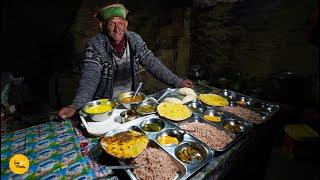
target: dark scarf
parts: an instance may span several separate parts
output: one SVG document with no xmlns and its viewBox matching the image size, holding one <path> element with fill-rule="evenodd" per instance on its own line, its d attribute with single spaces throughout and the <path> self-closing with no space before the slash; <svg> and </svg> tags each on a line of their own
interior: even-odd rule
<svg viewBox="0 0 320 180">
<path fill-rule="evenodd" d="M 120 42 L 118 43 L 116 43 L 113 39 L 108 36 L 112 46 L 116 52 L 118 56 L 119 55 L 122 55 L 124 53 L 126 46 L 127 39 L 125 35 L 124 35 Z"/>
</svg>

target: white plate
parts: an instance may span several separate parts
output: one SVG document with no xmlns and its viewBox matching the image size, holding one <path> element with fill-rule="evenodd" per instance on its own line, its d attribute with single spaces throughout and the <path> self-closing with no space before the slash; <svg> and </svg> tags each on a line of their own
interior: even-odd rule
<svg viewBox="0 0 320 180">
<path fill-rule="evenodd" d="M 110 117 L 100 117 L 105 119 L 106 120 L 98 122 L 92 121 L 88 119 L 90 117 L 84 118 L 81 114 L 80 117 L 82 122 L 88 133 L 96 136 L 100 136 L 107 132 L 120 126 L 121 124 L 116 120 L 120 115 L 121 112 L 127 110 L 125 109 L 115 109 Z"/>
<path fill-rule="evenodd" d="M 80 118 L 84 127 L 85 127 L 88 133 L 95 136 L 99 136 L 103 135 L 109 131 L 113 130 L 120 127 L 122 125 L 126 123 L 120 123 L 119 119 L 120 117 L 120 113 L 128 109 L 115 109 L 111 116 L 105 120 L 100 122 L 97 122 L 89 120 L 80 115 Z M 152 117 L 157 115 L 152 114 L 154 115 L 150 115 L 141 117 L 134 120 L 133 121 L 143 118 L 148 118 L 152 116 Z"/>
</svg>

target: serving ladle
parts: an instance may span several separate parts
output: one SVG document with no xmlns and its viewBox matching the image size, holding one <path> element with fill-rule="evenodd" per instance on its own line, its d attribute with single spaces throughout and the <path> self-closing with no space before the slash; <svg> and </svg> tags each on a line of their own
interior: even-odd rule
<svg viewBox="0 0 320 180">
<path fill-rule="evenodd" d="M 174 91 L 175 91 L 175 89 L 169 88 L 167 88 L 163 94 L 157 99 L 153 98 L 154 97 L 149 97 L 148 100 L 151 100 L 156 103 L 159 104 L 159 101 L 168 94 Z"/>
<path fill-rule="evenodd" d="M 143 83 L 140 82 L 138 87 L 135 93 L 134 92 L 134 96 L 132 98 L 133 100 L 141 88 L 143 84 Z"/>
</svg>

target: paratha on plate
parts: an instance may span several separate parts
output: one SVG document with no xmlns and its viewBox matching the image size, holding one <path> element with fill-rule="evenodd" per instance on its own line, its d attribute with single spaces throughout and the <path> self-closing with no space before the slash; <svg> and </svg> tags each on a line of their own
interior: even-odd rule
<svg viewBox="0 0 320 180">
<path fill-rule="evenodd" d="M 157 106 L 157 110 L 160 116 L 161 116 L 174 121 L 181 121 L 191 117 L 192 113 L 190 109 L 185 105 L 177 103 L 167 102 L 162 102 Z"/>
<path fill-rule="evenodd" d="M 101 139 L 101 145 L 104 150 L 109 154 L 117 158 L 124 159 L 137 157 L 146 148 L 148 143 L 148 139 L 145 134 L 142 133 L 137 131 L 131 130 L 129 131 L 121 132 L 114 135 L 105 137 Z"/>
</svg>

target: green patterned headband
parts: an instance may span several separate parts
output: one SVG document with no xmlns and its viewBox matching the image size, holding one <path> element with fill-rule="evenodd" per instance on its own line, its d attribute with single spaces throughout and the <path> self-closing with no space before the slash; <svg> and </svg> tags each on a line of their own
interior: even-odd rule
<svg viewBox="0 0 320 180">
<path fill-rule="evenodd" d="M 126 13 L 125 9 L 124 9 L 121 7 L 105 7 L 107 8 L 103 8 L 97 13 L 96 17 L 100 20 L 103 21 L 103 22 L 108 20 L 113 17 L 121 17 L 125 19 L 126 19 Z"/>
</svg>

